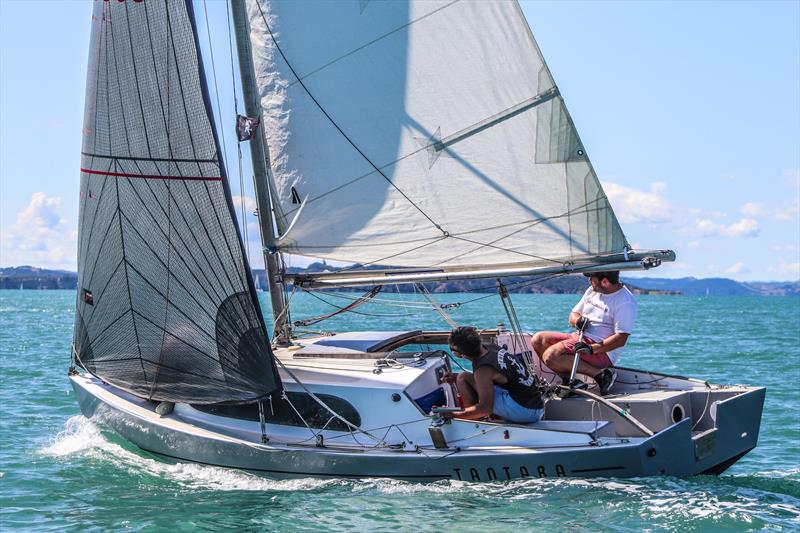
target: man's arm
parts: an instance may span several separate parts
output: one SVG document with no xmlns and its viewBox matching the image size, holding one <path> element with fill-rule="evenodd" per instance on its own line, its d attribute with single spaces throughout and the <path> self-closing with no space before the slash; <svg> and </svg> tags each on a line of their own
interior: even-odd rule
<svg viewBox="0 0 800 533">
<path fill-rule="evenodd" d="M 493 381 L 494 371 L 490 366 L 482 366 L 473 372 L 476 390 L 478 397 L 478 403 L 459 412 L 453 413 L 453 417 L 470 420 L 475 420 L 483 418 L 492 414 L 493 410 L 494 396 L 494 385 Z"/>
<path fill-rule="evenodd" d="M 612 351 L 625 345 L 630 334 L 628 333 L 615 333 L 605 339 L 590 345 L 593 353 L 603 353 Z"/>
<path fill-rule="evenodd" d="M 581 314 L 575 311 L 574 311 L 570 313 L 568 321 L 570 326 L 570 327 L 578 329 L 577 326 L 577 321 L 581 318 Z"/>
</svg>

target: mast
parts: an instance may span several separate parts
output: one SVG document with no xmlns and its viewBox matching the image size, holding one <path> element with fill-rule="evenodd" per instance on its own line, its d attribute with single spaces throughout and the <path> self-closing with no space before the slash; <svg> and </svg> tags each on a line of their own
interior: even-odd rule
<svg viewBox="0 0 800 533">
<path fill-rule="evenodd" d="M 250 142 L 250 150 L 254 175 L 254 183 L 261 239 L 275 326 L 275 342 L 279 345 L 289 345 L 288 313 L 284 293 L 282 263 L 275 239 L 275 227 L 272 214 L 268 176 L 268 167 L 267 163 L 269 156 L 265 133 L 265 129 L 255 81 L 255 74 L 250 47 L 249 28 L 244 0 L 231 1 L 245 108 L 247 116 L 261 118 L 261 134 L 256 137 L 255 142 Z"/>
</svg>

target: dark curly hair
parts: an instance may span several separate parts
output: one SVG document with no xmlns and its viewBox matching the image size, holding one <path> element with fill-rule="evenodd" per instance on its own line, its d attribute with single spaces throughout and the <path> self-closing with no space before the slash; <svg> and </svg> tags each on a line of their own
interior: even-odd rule
<svg viewBox="0 0 800 533">
<path fill-rule="evenodd" d="M 471 326 L 461 326 L 453 329 L 449 335 L 448 342 L 452 350 L 457 351 L 458 353 L 472 357 L 478 357 L 481 352 L 481 338 L 476 328 Z"/>
</svg>

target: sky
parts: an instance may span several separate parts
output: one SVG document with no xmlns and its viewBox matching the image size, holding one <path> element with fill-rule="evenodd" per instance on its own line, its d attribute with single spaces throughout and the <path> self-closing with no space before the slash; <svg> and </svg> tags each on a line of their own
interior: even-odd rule
<svg viewBox="0 0 800 533">
<path fill-rule="evenodd" d="M 677 251 L 678 261 L 641 274 L 659 277 L 726 277 L 742 281 L 800 280 L 800 1 L 614 2 L 598 1 L 521 1 L 521 5 L 606 192 L 633 248 L 668 248 Z M 79 171 L 83 104 L 92 1 L 0 0 L 0 266 L 32 265 L 47 268 L 76 270 Z M 203 57 L 210 62 L 204 13 L 207 9 L 212 36 L 223 36 L 223 45 L 213 48 L 218 90 L 211 88 L 212 100 L 218 92 L 224 116 L 216 122 L 230 123 L 234 112 L 224 6 L 220 1 L 195 2 Z M 254 205 L 245 153 L 245 188 L 240 191 L 232 132 L 227 132 L 228 160 L 235 203 L 251 213 Z M 261 268 L 256 221 L 250 215 L 247 222 L 251 263 Z M 303 267 L 311 260 L 292 256 L 289 264 Z"/>
</svg>

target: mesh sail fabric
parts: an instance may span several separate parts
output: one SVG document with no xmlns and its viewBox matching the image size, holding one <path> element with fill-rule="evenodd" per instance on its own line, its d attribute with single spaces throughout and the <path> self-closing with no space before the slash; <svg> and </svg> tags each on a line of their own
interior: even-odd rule
<svg viewBox="0 0 800 533">
<path fill-rule="evenodd" d="M 622 251 L 626 241 L 595 174 L 562 99 L 516 2 L 429 1 L 359 2 L 248 0 L 248 13 L 266 136 L 285 234 L 278 243 L 287 252 L 351 262 L 417 267 L 468 267 L 477 265 L 550 264 Z"/>
<path fill-rule="evenodd" d="M 194 403 L 245 402 L 266 396 L 280 385 L 233 213 L 228 185 L 218 158 L 218 147 L 208 106 L 191 9 L 183 0 L 153 1 L 141 2 L 95 2 L 86 98 L 80 196 L 79 285 L 74 340 L 80 363 L 91 372 L 113 384 L 149 399 Z"/>
</svg>

